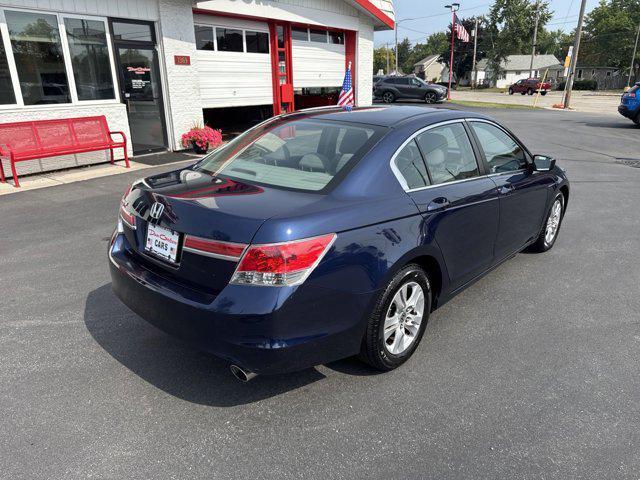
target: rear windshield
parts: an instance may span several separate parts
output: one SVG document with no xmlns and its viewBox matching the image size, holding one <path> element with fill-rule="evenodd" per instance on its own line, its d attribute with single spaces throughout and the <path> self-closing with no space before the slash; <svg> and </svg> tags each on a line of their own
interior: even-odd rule
<svg viewBox="0 0 640 480">
<path fill-rule="evenodd" d="M 333 179 L 339 177 L 340 172 L 363 156 L 379 138 L 383 129 L 374 126 L 308 119 L 287 121 L 275 121 L 252 129 L 222 148 L 215 151 L 193 167 L 195 170 L 222 177 L 263 185 L 309 191 L 320 191 L 328 188 Z"/>
<path fill-rule="evenodd" d="M 640 84 L 636 84 L 627 92 L 630 93 L 634 93 L 640 90 Z"/>
</svg>

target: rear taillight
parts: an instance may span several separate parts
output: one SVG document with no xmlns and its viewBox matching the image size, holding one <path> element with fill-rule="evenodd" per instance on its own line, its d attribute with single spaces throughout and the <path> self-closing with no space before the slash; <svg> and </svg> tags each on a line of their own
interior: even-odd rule
<svg viewBox="0 0 640 480">
<path fill-rule="evenodd" d="M 185 239 L 183 247 L 184 250 L 203 255 L 229 260 L 238 261 L 242 255 L 247 245 L 242 244 L 205 239 L 188 235 Z"/>
<path fill-rule="evenodd" d="M 126 198 L 131 191 L 133 185 L 129 185 L 126 189 L 121 200 L 120 205 L 119 214 L 121 221 L 127 224 L 130 228 L 135 229 L 136 227 L 136 220 L 134 215 L 129 213 L 126 209 L 128 205 Z"/>
<path fill-rule="evenodd" d="M 256 245 L 249 246 L 235 271 L 230 283 L 250 285 L 269 286 L 290 286 L 302 283 L 319 263 L 336 239 L 336 234 L 328 234 L 323 236 L 283 243 Z"/>
</svg>

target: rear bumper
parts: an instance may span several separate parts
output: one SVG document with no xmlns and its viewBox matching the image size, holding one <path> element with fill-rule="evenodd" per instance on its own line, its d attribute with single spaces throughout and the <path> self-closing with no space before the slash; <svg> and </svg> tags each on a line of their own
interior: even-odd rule
<svg viewBox="0 0 640 480">
<path fill-rule="evenodd" d="M 296 288 L 264 287 L 229 285 L 217 295 L 206 294 L 180 285 L 142 267 L 127 250 L 126 239 L 119 234 L 110 248 L 109 261 L 113 291 L 129 308 L 154 326 L 199 348 L 259 374 L 279 373 L 299 370 L 353 355 L 358 352 L 365 327 L 365 314 L 375 293 L 357 294 L 305 284 Z"/>
<path fill-rule="evenodd" d="M 630 119 L 634 119 L 638 114 L 640 111 L 640 107 L 634 108 L 636 109 L 632 109 L 628 106 L 621 103 L 618 107 L 618 112 L 623 116 Z"/>
</svg>

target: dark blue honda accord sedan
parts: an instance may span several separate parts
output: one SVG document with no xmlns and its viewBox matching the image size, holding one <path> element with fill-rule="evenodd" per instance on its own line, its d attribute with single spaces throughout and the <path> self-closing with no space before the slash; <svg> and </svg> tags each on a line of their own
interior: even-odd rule
<svg viewBox="0 0 640 480">
<path fill-rule="evenodd" d="M 108 248 L 114 293 L 132 310 L 160 329 L 230 361 L 235 374 L 245 380 L 256 374 L 292 371 L 358 354 L 366 362 L 381 370 L 391 370 L 406 361 L 418 346 L 430 313 L 497 265 L 525 248 L 542 253 L 554 246 L 569 197 L 569 180 L 551 157 L 532 154 L 509 130 L 487 117 L 475 113 L 411 106 L 353 109 L 314 109 L 273 118 L 251 129 L 190 167 L 134 181 L 122 198 L 117 229 Z"/>
</svg>

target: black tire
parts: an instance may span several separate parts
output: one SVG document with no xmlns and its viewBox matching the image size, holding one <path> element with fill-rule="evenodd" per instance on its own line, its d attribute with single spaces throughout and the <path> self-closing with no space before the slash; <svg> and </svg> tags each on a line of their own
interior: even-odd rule
<svg viewBox="0 0 640 480">
<path fill-rule="evenodd" d="M 530 88 L 527 90 L 527 94 L 531 96 L 532 95 L 534 94 L 534 90 Z"/>
<path fill-rule="evenodd" d="M 409 359 L 419 344 L 426 326 L 432 306 L 432 297 L 431 284 L 427 275 L 421 267 L 415 264 L 409 264 L 400 270 L 389 283 L 385 290 L 379 297 L 369 318 L 367 328 L 363 340 L 359 356 L 362 361 L 381 371 L 389 371 L 395 369 Z M 384 339 L 384 327 L 386 315 L 397 292 L 405 285 L 414 281 L 422 288 L 424 295 L 424 310 L 418 331 L 413 341 L 404 351 L 397 355 L 392 353 L 388 349 Z"/>
<path fill-rule="evenodd" d="M 633 121 L 635 124 L 640 126 L 640 112 L 638 112 L 638 113 L 634 119 L 633 120 Z"/>
<path fill-rule="evenodd" d="M 509 95 L 513 95 L 514 94 L 514 90 L 511 88 L 510 87 L 508 91 Z"/>
<path fill-rule="evenodd" d="M 395 95 L 393 92 L 387 91 L 382 94 L 382 99 L 384 103 L 393 103 L 395 100 Z"/>
<path fill-rule="evenodd" d="M 540 92 L 542 96 L 545 96 L 547 93 L 547 91 L 542 91 Z"/>
<path fill-rule="evenodd" d="M 557 239 L 562 223 L 564 217 L 566 202 L 563 193 L 558 193 L 554 199 L 546 215 L 545 220 L 538 238 L 528 249 L 528 251 L 536 253 L 542 253 L 551 249 Z M 549 243 L 546 239 L 546 234 L 547 226 L 550 220 L 551 214 L 557 201 L 561 201 L 561 215 L 553 238 Z"/>
<path fill-rule="evenodd" d="M 428 92 L 427 94 L 426 92 L 424 99 L 425 103 L 429 104 L 433 104 L 437 102 L 437 94 L 433 92 Z"/>
<path fill-rule="evenodd" d="M 521 95 L 525 95 L 528 93 L 526 91 L 522 91 L 521 94 Z"/>
</svg>

